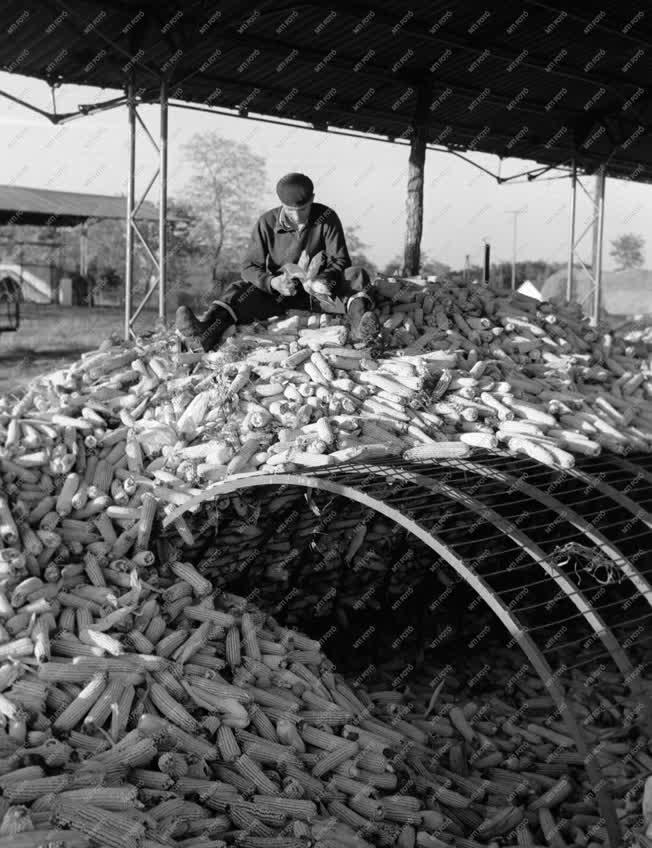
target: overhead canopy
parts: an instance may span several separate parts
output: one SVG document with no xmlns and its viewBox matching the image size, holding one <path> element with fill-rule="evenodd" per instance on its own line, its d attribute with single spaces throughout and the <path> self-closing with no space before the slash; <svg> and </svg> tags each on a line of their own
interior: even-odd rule
<svg viewBox="0 0 652 848">
<path fill-rule="evenodd" d="M 426 124 L 430 144 L 524 158 L 550 165 L 567 164 L 573 156 L 587 173 L 606 161 L 608 174 L 645 182 L 652 179 L 650 87 L 652 83 L 652 20 L 635 0 L 606 0 L 597 12 L 534 0 L 517 4 L 486 2 L 443 3 L 438 0 L 361 0 L 328 0 L 295 4 L 265 0 L 224 0 L 218 4 L 168 0 L 5 0 L 4 25 L 0 38 L 0 65 L 6 70 L 47 80 L 122 89 L 132 70 L 142 97 L 158 97 L 160 75 L 169 77 L 171 98 L 388 136 L 409 138 L 415 119 Z"/>
<path fill-rule="evenodd" d="M 74 226 L 90 219 L 116 219 L 123 220 L 125 216 L 125 197 L 57 191 L 22 187 L 11 185 L 0 185 L 0 225 Z M 139 210 L 139 219 L 154 222 L 158 221 L 158 210 L 152 203 L 145 201 Z"/>
</svg>

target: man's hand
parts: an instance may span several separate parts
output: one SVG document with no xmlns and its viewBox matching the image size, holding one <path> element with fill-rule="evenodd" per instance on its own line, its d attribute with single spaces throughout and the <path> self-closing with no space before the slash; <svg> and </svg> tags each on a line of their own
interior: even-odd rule
<svg viewBox="0 0 652 848">
<path fill-rule="evenodd" d="M 288 276 L 286 272 L 273 277 L 270 282 L 270 287 L 283 296 L 293 296 L 296 292 L 296 282 Z"/>
</svg>

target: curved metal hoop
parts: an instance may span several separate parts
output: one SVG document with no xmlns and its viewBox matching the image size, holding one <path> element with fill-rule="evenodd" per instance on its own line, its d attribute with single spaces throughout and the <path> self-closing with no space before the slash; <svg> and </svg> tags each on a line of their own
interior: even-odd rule
<svg viewBox="0 0 652 848">
<path fill-rule="evenodd" d="M 621 830 L 613 802 L 595 757 L 591 756 L 580 726 L 567 703 L 564 691 L 548 662 L 522 624 L 509 608 L 480 575 L 476 572 L 440 538 L 392 506 L 358 489 L 324 477 L 295 474 L 261 474 L 228 480 L 212 485 L 202 498 L 191 500 L 166 518 L 166 523 L 170 522 L 194 503 L 211 498 L 221 496 L 251 488 L 284 486 L 318 490 L 345 497 L 383 515 L 402 527 L 429 547 L 457 573 L 484 601 L 507 629 L 515 644 L 519 645 L 542 680 L 558 709 L 585 763 L 587 774 L 595 787 L 599 806 L 613 848 L 621 843 Z M 365 467 L 365 472 L 397 479 L 397 472 L 389 466 Z M 540 565 L 545 556 L 529 540 L 530 550 Z M 471 508 L 469 497 L 454 489 L 447 496 L 461 497 L 463 503 Z M 594 631 L 602 626 L 609 634 L 598 616 L 590 623 Z M 423 476 L 410 471 L 416 485 L 423 485 L 419 478 Z M 431 491 L 437 485 L 427 478 L 423 477 Z M 477 507 L 487 515 L 488 508 L 476 502 Z M 495 522 L 495 514 L 489 516 Z M 441 490 L 445 495 L 445 486 Z"/>
<path fill-rule="evenodd" d="M 652 586 L 628 558 L 593 525 L 574 510 L 547 492 L 521 478 L 495 468 L 489 468 L 469 460 L 458 460 L 456 467 L 467 469 L 473 473 L 502 482 L 511 488 L 517 489 L 560 515 L 599 548 L 624 574 L 652 607 Z M 637 469 L 634 464 L 629 463 L 633 469 Z M 652 483 L 652 474 L 649 479 Z"/>
</svg>

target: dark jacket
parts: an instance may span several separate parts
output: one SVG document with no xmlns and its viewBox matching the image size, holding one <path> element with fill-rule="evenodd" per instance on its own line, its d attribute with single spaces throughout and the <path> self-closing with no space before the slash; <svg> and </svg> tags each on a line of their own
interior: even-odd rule
<svg viewBox="0 0 652 848">
<path fill-rule="evenodd" d="M 301 232 L 285 229 L 279 222 L 279 214 L 282 207 L 276 207 L 261 216 L 253 230 L 242 273 L 243 279 L 270 294 L 270 281 L 286 263 L 297 263 L 304 249 L 311 259 L 319 250 L 324 250 L 325 260 L 319 272 L 334 288 L 341 278 L 343 271 L 351 265 L 342 225 L 336 213 L 325 205 L 313 202 L 307 224 Z"/>
</svg>

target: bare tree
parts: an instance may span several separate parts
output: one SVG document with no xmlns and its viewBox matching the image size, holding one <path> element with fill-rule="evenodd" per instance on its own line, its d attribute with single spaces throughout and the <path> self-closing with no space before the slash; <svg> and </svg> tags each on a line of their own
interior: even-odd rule
<svg viewBox="0 0 652 848">
<path fill-rule="evenodd" d="M 241 260 L 249 239 L 251 229 L 260 211 L 260 198 L 264 191 L 266 179 L 264 159 L 253 153 L 248 146 L 220 137 L 215 131 L 195 134 L 183 148 L 194 171 L 187 188 L 185 197 L 194 215 L 193 236 L 196 243 L 201 246 L 209 264 L 213 280 L 219 279 L 219 269 L 229 269 Z"/>
</svg>

